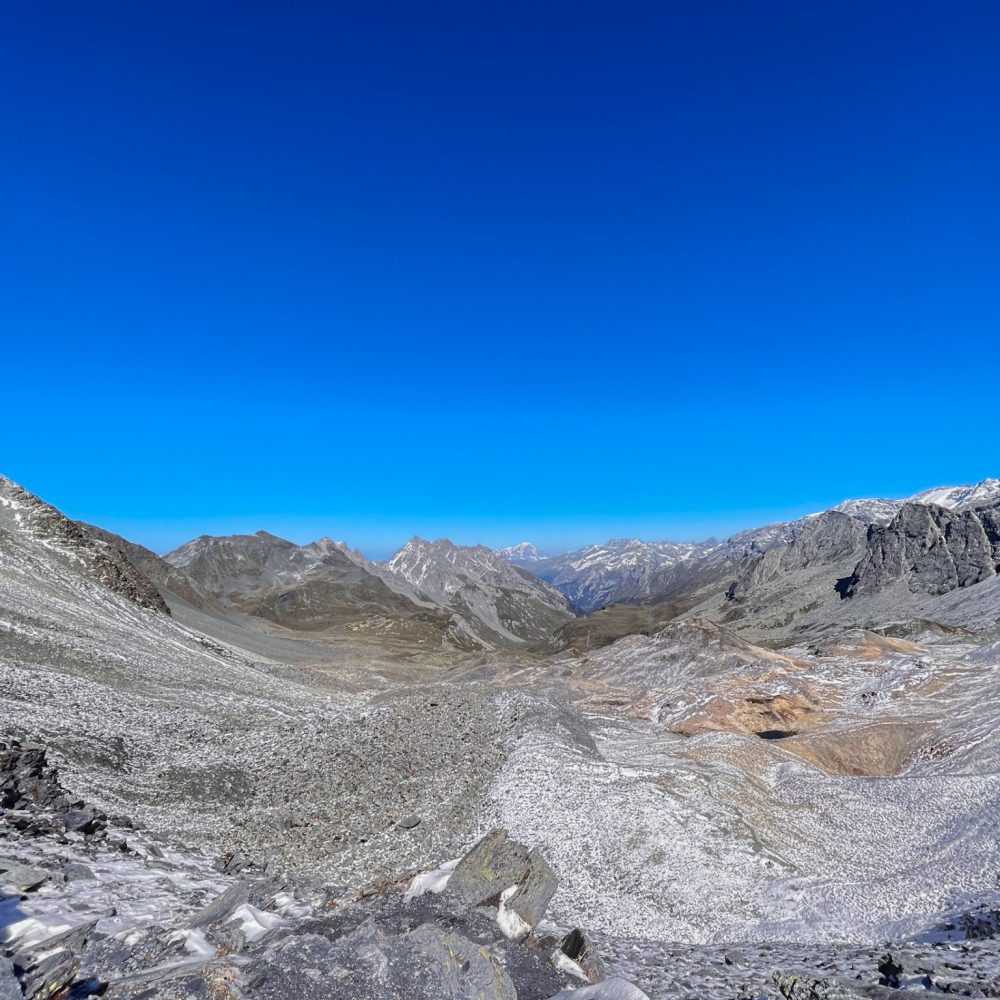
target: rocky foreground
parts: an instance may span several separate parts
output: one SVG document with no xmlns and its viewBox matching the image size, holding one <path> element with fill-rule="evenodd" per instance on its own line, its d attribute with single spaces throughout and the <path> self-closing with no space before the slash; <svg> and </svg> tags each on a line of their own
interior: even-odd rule
<svg viewBox="0 0 1000 1000">
<path fill-rule="evenodd" d="M 0 972 L 0 997 L 104 996 L 117 998 L 242 997 L 442 998 L 451 997 L 545 1000 L 601 976 L 601 965 L 583 931 L 552 935 L 540 927 L 557 880 L 540 854 L 510 840 L 503 830 L 492 831 L 462 858 L 430 873 L 416 873 L 346 896 L 333 887 L 296 880 L 239 856 L 210 857 L 174 848 L 128 826 L 127 818 L 109 818 L 66 793 L 43 747 L 9 741 L 0 745 L 0 792 L 3 804 L 0 867 L 4 941 Z M 645 993 L 613 978 L 589 995 L 640 999 Z"/>
<path fill-rule="evenodd" d="M 0 959 L 0 999 L 104 996 L 140 1000 L 194 997 L 284 999 L 308 997 L 378 1000 L 551 1000 L 641 1000 L 648 994 L 616 973 L 630 969 L 645 980 L 651 967 L 662 966 L 658 979 L 673 985 L 655 996 L 845 1000 L 889 998 L 918 990 L 974 997 L 1000 997 L 1000 911 L 984 908 L 940 929 L 931 939 L 876 948 L 781 945 L 718 947 L 596 941 L 582 929 L 559 929 L 544 919 L 558 880 L 540 853 L 515 842 L 501 828 L 491 831 L 460 859 L 353 893 L 291 877 L 238 855 L 217 856 L 176 847 L 132 826 L 126 817 L 109 817 L 66 792 L 43 747 L 9 740 L 0 744 L 0 874 L 3 947 Z"/>
</svg>

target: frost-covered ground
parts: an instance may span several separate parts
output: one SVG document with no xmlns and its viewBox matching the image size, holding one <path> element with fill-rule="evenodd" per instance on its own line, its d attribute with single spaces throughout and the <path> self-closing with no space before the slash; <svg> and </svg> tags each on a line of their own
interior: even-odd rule
<svg viewBox="0 0 1000 1000">
<path fill-rule="evenodd" d="M 514 834 L 548 851 L 562 880 L 554 905 L 556 917 L 627 937 L 698 942 L 774 941 L 863 942 L 917 935 L 997 886 L 1000 806 L 998 657 L 968 644 L 923 646 L 858 635 L 820 657 L 801 649 L 774 655 L 685 624 L 654 637 L 623 640 L 558 679 L 583 705 L 604 704 L 603 712 L 583 712 L 581 723 L 536 729 L 520 738 L 490 792 L 499 818 Z M 762 740 L 758 732 L 798 734 Z M 524 672 L 513 674 L 507 683 L 525 683 Z"/>
<path fill-rule="evenodd" d="M 493 786 L 500 821 L 519 838 L 542 846 L 563 880 L 553 906 L 556 918 L 628 937 L 686 941 L 869 941 L 917 934 L 984 890 L 984 873 L 996 871 L 1000 777 L 926 775 L 901 778 L 831 776 L 769 745 L 747 746 L 748 737 L 712 732 L 689 738 L 665 736 L 649 722 L 594 719 L 595 751 L 560 733 L 524 739 Z"/>
<path fill-rule="evenodd" d="M 927 950 L 936 928 L 979 904 L 997 905 L 1000 810 L 1000 647 L 933 633 L 911 642 L 845 629 L 819 646 L 768 650 L 703 622 L 686 622 L 652 637 L 634 636 L 590 655 L 516 660 L 494 654 L 456 667 L 372 653 L 372 643 L 305 641 L 277 628 L 261 631 L 235 616 L 168 616 L 107 589 L 73 550 L 30 533 L 9 504 L 0 518 L 0 692 L 5 734 L 46 743 L 73 793 L 163 839 L 165 859 L 110 858 L 109 885 L 44 889 L 24 918 L 51 928 L 67 911 L 140 925 L 153 909 L 196 907 L 221 884 L 209 861 L 234 850 L 344 891 L 454 859 L 495 824 L 542 851 L 560 881 L 548 915 L 561 931 L 578 925 L 598 933 L 608 966 L 643 983 L 651 996 L 725 996 L 811 954 L 839 973 L 872 961 L 887 939 Z M 988 945 L 973 945 L 962 962 L 993 962 Z"/>
</svg>

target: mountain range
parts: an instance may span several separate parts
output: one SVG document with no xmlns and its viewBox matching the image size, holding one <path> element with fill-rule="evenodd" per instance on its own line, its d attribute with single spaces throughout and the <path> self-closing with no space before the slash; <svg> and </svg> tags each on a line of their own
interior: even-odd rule
<svg viewBox="0 0 1000 1000">
<path fill-rule="evenodd" d="M 613 540 L 601 545 L 591 545 L 559 555 L 541 557 L 536 547 L 527 541 L 499 551 L 516 565 L 523 566 L 564 593 L 577 609 L 585 613 L 614 603 L 652 603 L 674 589 L 678 578 L 696 579 L 711 567 L 735 565 L 772 548 L 788 546 L 808 526 L 827 511 L 786 522 L 779 522 L 741 532 L 721 542 L 691 543 L 649 542 L 638 539 Z M 845 500 L 831 510 L 846 515 L 862 525 L 888 525 L 905 505 L 936 506 L 958 510 L 1000 502 L 1000 479 L 990 478 L 971 486 L 941 487 L 926 490 L 902 500 L 872 499 Z"/>
<path fill-rule="evenodd" d="M 288 1000 L 302 996 L 485 1000 L 646 1000 L 659 997 L 892 1000 L 912 989 L 985 996 L 1000 978 L 1000 895 L 995 878 L 1000 790 L 1000 481 L 928 491 L 903 501 L 859 501 L 703 544 L 614 541 L 557 557 L 414 538 L 382 563 L 327 537 L 301 546 L 267 533 L 196 538 L 164 556 L 62 513 L 10 480 L 0 478 L 0 908 L 0 984 L 34 1000 L 58 996 L 145 1000 L 214 996 Z"/>
<path fill-rule="evenodd" d="M 530 542 L 500 550 L 413 538 L 387 560 L 378 563 L 328 537 L 301 546 L 263 531 L 251 535 L 201 536 L 162 556 L 94 526 L 69 521 L 7 479 L 3 482 L 7 496 L 20 496 L 26 505 L 19 518 L 43 525 L 83 555 L 111 585 L 162 611 L 183 606 L 215 614 L 253 617 L 293 631 L 394 635 L 457 649 L 522 649 L 545 653 L 574 643 L 596 623 L 601 642 L 663 625 L 672 618 L 702 614 L 766 631 L 815 628 L 848 619 L 863 620 L 872 600 L 884 616 L 888 601 L 902 615 L 913 614 L 931 598 L 993 581 L 1000 561 L 996 513 L 1000 505 L 1000 479 L 988 479 L 974 485 L 929 489 L 904 500 L 866 499 L 844 501 L 828 511 L 744 531 L 720 542 L 682 543 L 619 539 L 557 555 L 542 555 Z M 635 627 L 645 615 L 648 627 Z M 951 621 L 956 610 L 941 613 Z"/>
</svg>

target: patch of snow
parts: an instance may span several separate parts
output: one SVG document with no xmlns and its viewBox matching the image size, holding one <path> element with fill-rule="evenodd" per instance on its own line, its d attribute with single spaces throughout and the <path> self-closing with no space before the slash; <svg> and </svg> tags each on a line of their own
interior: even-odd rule
<svg viewBox="0 0 1000 1000">
<path fill-rule="evenodd" d="M 233 921 L 239 921 L 240 929 L 248 941 L 255 941 L 263 937 L 270 931 L 286 922 L 284 918 L 278 914 L 270 913 L 261 910 L 251 904 L 247 903 L 242 905 L 233 911 Z"/>
<path fill-rule="evenodd" d="M 65 913 L 47 913 L 28 917 L 12 922 L 3 931 L 2 944 L 7 945 L 15 943 L 21 948 L 40 943 L 53 936 L 69 930 L 75 925 L 73 921 L 67 921 Z M 85 922 L 85 918 L 76 921 L 76 925 Z"/>
<path fill-rule="evenodd" d="M 439 893 L 444 890 L 454 870 L 460 862 L 461 858 L 456 858 L 446 862 L 436 869 L 421 873 L 415 876 L 405 894 L 405 898 L 409 900 L 427 893 Z"/>
<path fill-rule="evenodd" d="M 514 885 L 502 891 L 500 896 L 497 922 L 505 936 L 513 940 L 520 940 L 526 937 L 531 931 L 531 926 L 515 912 L 507 908 L 507 901 L 518 891 L 519 885 Z"/>
<path fill-rule="evenodd" d="M 184 929 L 173 932 L 168 940 L 173 943 L 182 941 L 186 951 L 199 958 L 213 958 L 216 954 L 216 948 L 209 943 L 201 930 L 193 929 Z"/>
<path fill-rule="evenodd" d="M 296 918 L 308 916 L 314 909 L 310 903 L 298 899 L 292 894 L 285 892 L 275 894 L 272 898 L 273 909 L 283 917 Z"/>
<path fill-rule="evenodd" d="M 582 980 L 589 984 L 590 980 L 578 963 L 573 960 L 560 949 L 556 949 L 552 954 L 551 959 L 553 964 L 557 969 Z"/>
</svg>

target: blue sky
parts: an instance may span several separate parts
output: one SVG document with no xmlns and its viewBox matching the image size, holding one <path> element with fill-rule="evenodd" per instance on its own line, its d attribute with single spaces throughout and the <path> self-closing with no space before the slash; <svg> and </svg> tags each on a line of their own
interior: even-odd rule
<svg viewBox="0 0 1000 1000">
<path fill-rule="evenodd" d="M 0 216 L 1 470 L 65 510 L 163 550 L 197 533 L 264 528 L 301 540 L 329 533 L 381 556 L 414 533 L 498 544 L 529 538 L 553 548 L 614 536 L 700 538 L 864 495 L 892 495 L 999 474 L 997 372 L 1000 365 L 1000 6 L 994 3 L 717 2 L 478 4 L 50 3 L 9 6 L 1 35 L 3 212 Z"/>
</svg>

